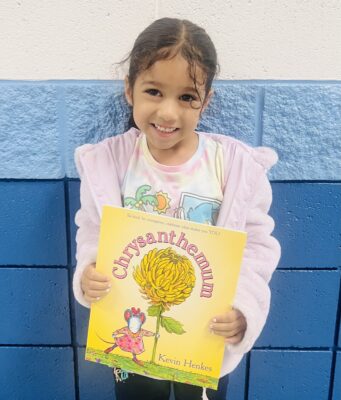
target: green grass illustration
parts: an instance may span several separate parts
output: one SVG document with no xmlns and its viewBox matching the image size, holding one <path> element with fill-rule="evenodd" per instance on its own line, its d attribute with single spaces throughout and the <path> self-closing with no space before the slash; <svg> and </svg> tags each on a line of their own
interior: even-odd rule
<svg viewBox="0 0 341 400">
<path fill-rule="evenodd" d="M 129 372 L 137 373 L 148 376 L 156 376 L 168 380 L 191 384 L 209 388 L 216 389 L 218 384 L 218 379 L 200 374 L 177 370 L 177 369 L 144 361 L 143 366 L 138 365 L 130 358 L 121 356 L 114 354 L 105 354 L 104 352 L 88 347 L 86 350 L 86 360 L 106 365 L 110 367 L 118 367 Z"/>
</svg>

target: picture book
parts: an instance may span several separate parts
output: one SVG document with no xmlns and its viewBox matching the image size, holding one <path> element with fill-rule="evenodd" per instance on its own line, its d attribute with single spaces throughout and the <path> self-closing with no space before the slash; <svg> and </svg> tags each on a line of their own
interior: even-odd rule
<svg viewBox="0 0 341 400">
<path fill-rule="evenodd" d="M 85 359 L 142 375 L 192 384 L 215 389 L 218 383 L 224 352 L 224 338 L 211 333 L 209 328 L 212 318 L 229 310 L 234 299 L 246 237 L 246 233 L 128 209 L 104 206 L 102 218 L 96 269 L 112 278 L 112 289 L 105 297 L 91 306 L 86 353 Z"/>
</svg>

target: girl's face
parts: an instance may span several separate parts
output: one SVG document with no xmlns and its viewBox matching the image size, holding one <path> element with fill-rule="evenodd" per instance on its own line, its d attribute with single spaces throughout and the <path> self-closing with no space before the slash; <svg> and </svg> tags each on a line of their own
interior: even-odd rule
<svg viewBox="0 0 341 400">
<path fill-rule="evenodd" d="M 194 131 L 197 125 L 201 113 L 208 103 L 211 92 L 203 105 L 201 102 L 193 82 L 188 73 L 188 63 L 182 56 L 178 55 L 171 59 L 158 61 L 150 68 L 139 75 L 136 80 L 133 88 L 129 87 L 127 78 L 125 92 L 129 104 L 133 106 L 133 115 L 136 125 L 146 136 L 149 149 L 154 158 L 161 164 L 170 165 L 178 165 L 187 161 L 196 151 L 198 144 L 198 137 Z M 205 87 L 203 81 L 202 72 L 199 68 L 196 72 L 197 78 L 197 88 L 203 100 L 205 97 Z"/>
</svg>

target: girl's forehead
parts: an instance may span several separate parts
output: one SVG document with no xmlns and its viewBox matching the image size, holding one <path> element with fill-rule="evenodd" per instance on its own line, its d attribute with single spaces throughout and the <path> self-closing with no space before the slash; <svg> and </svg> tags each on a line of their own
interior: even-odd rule
<svg viewBox="0 0 341 400">
<path fill-rule="evenodd" d="M 142 84 L 158 84 L 166 86 L 175 86 L 181 88 L 195 88 L 195 84 L 193 78 L 190 73 L 190 67 L 187 61 L 180 54 L 170 59 L 156 61 L 150 68 L 142 72 L 138 77 L 138 78 Z M 204 84 L 203 73 L 202 69 L 199 67 L 195 67 L 194 72 L 198 89 L 199 87 Z"/>
</svg>

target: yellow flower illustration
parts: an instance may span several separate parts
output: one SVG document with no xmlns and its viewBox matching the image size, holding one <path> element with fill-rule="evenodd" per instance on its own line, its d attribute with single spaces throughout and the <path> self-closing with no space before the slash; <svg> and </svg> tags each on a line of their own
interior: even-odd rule
<svg viewBox="0 0 341 400">
<path fill-rule="evenodd" d="M 168 212 L 167 211 L 170 207 L 170 200 L 167 193 L 160 191 L 155 194 L 156 199 L 158 204 L 154 205 L 154 211 L 156 211 L 160 214 Z"/>
<path fill-rule="evenodd" d="M 159 336 L 160 327 L 162 327 L 169 333 L 174 333 L 180 335 L 185 333 L 182 323 L 172 318 L 163 315 L 164 311 L 169 310 L 170 306 L 182 304 L 190 295 L 195 285 L 195 271 L 189 259 L 185 256 L 177 254 L 172 248 L 160 249 L 155 248 L 151 250 L 143 257 L 139 266 L 135 267 L 133 277 L 140 287 L 140 290 L 144 297 L 151 305 L 148 309 L 148 315 L 157 318 L 156 325 L 156 330 L 152 355 L 151 362 L 155 363 L 156 348 Z"/>
<path fill-rule="evenodd" d="M 139 266 L 135 268 L 133 275 L 136 282 L 139 284 L 141 292 L 145 299 L 149 300 L 152 305 L 162 305 L 164 310 L 169 310 L 170 306 L 180 304 L 188 298 L 192 291 L 195 284 L 195 274 L 194 269 L 189 259 L 185 256 L 179 255 L 171 248 L 165 249 L 154 249 L 148 252 L 143 258 Z"/>
</svg>

